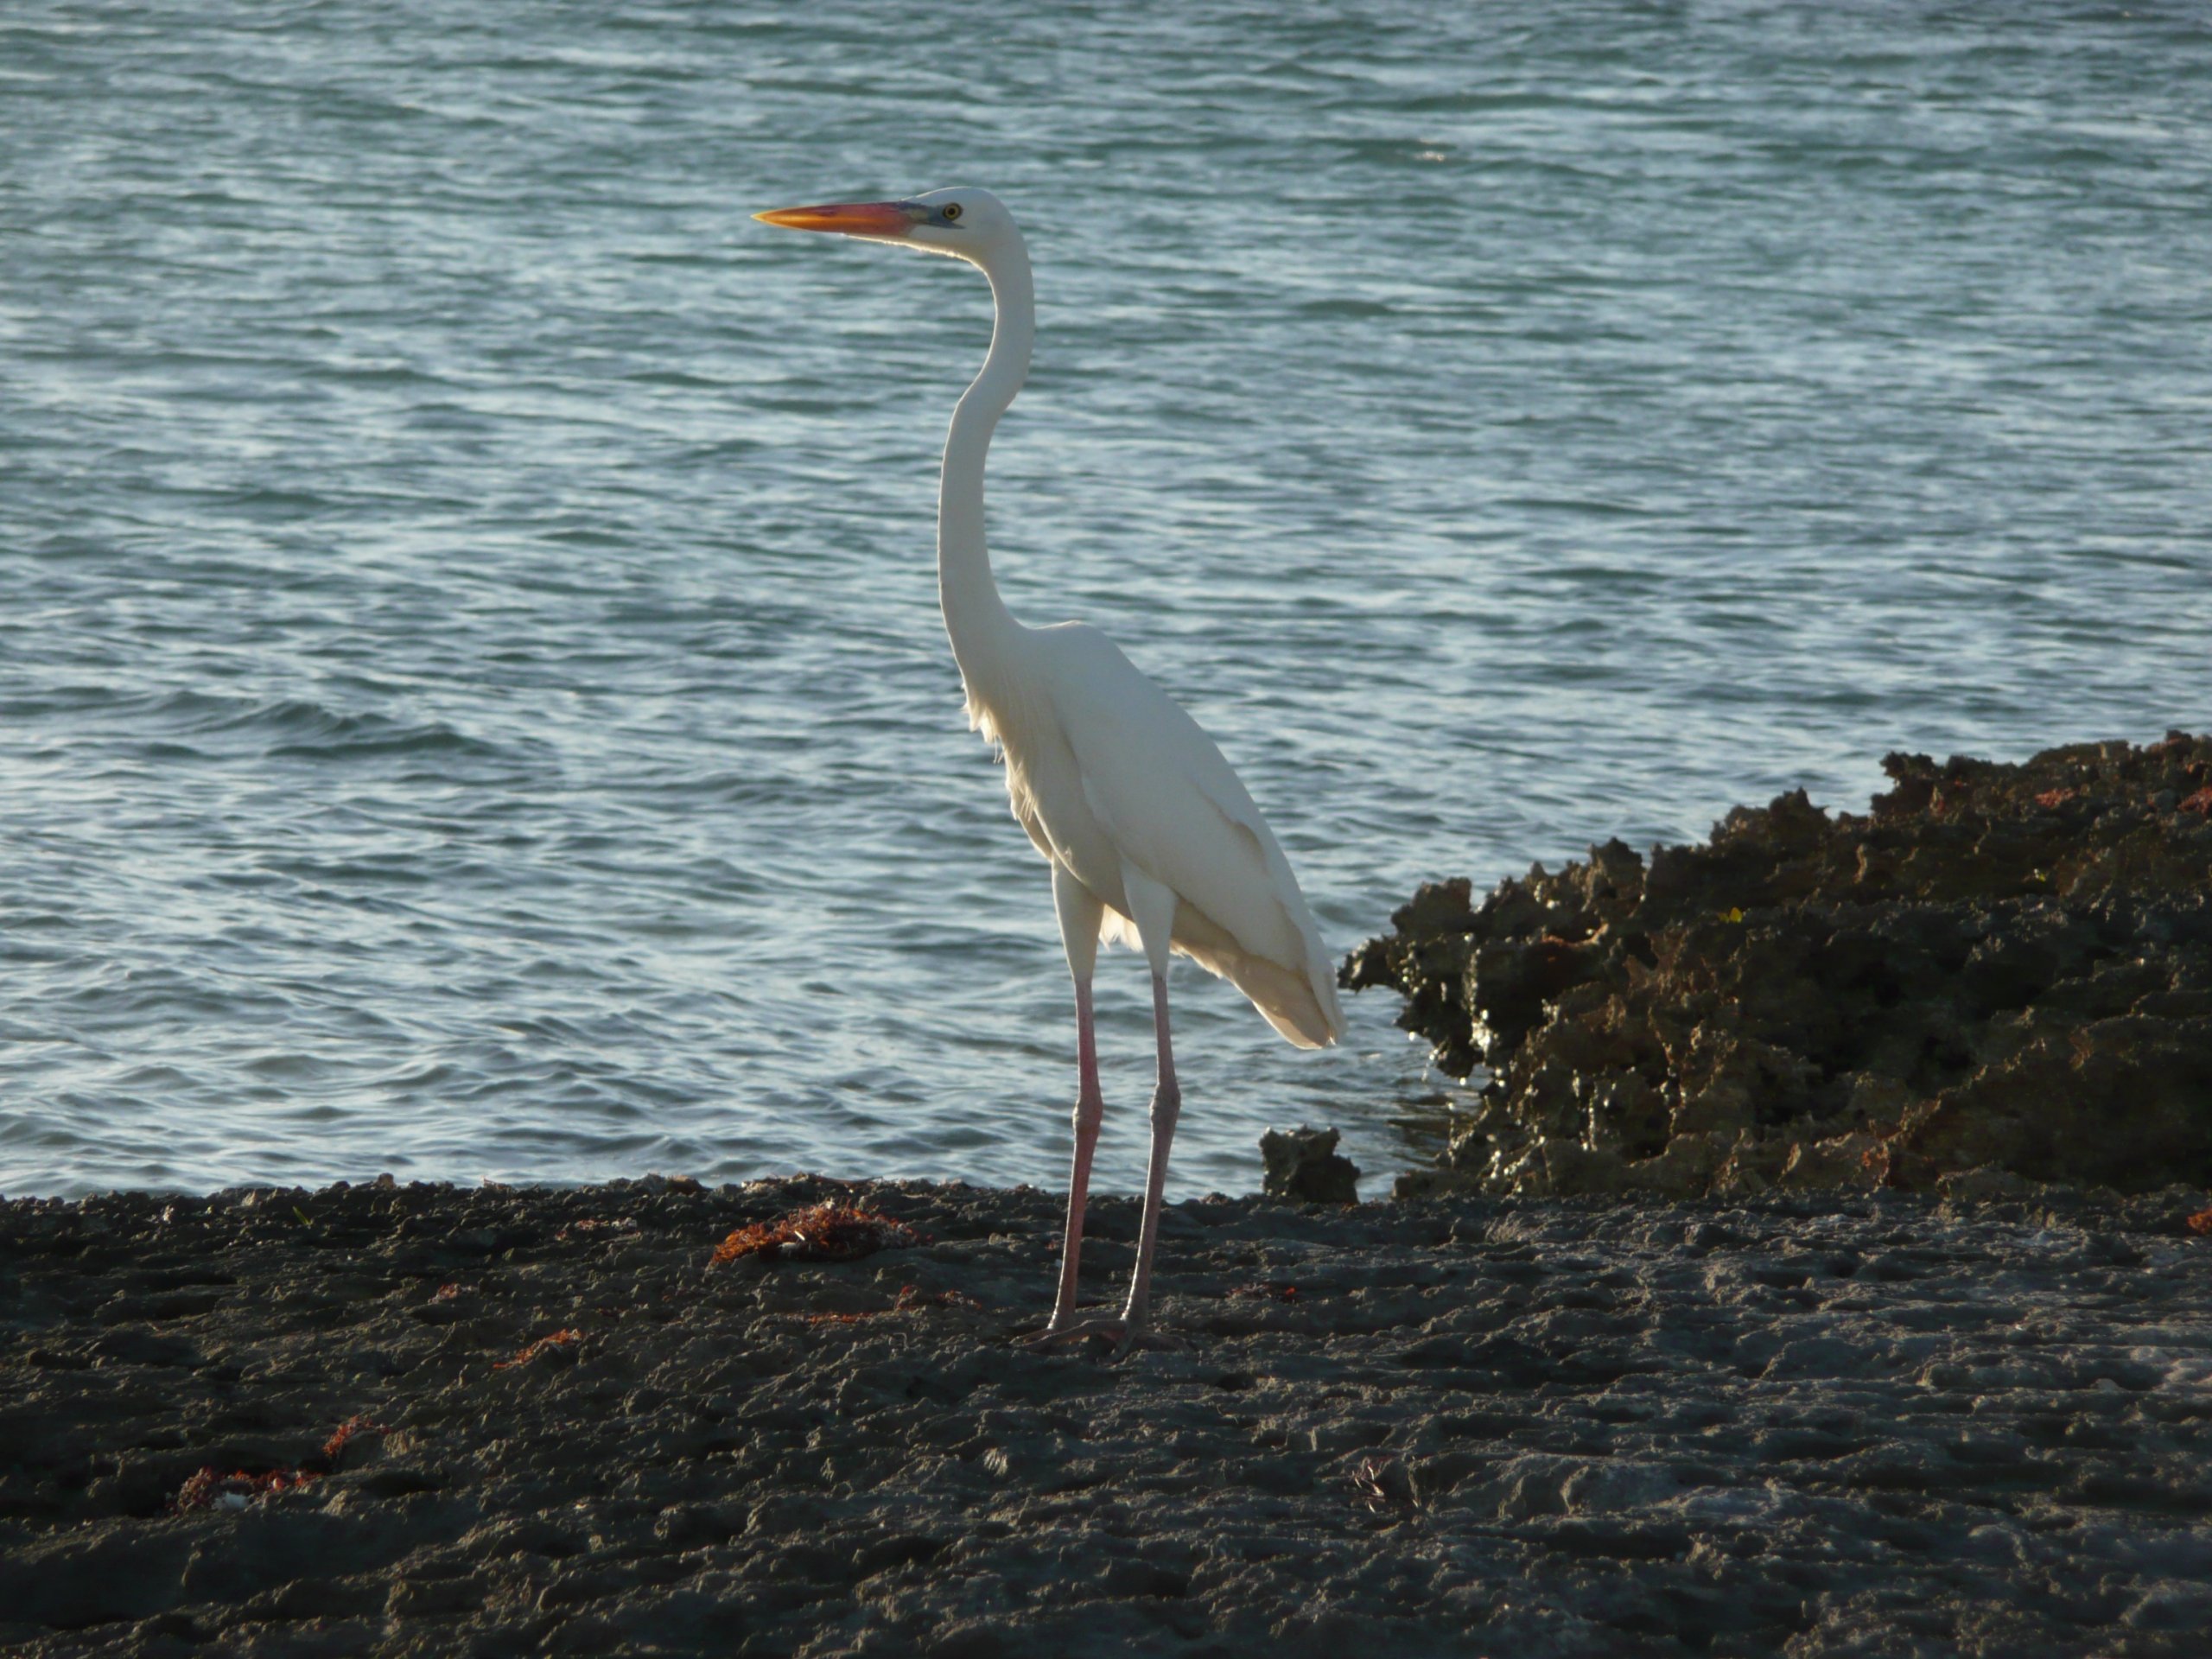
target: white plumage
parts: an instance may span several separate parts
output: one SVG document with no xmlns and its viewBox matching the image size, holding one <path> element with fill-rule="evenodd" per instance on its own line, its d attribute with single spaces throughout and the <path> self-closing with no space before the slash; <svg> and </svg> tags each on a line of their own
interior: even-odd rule
<svg viewBox="0 0 2212 1659">
<path fill-rule="evenodd" d="M 1243 783 L 1198 724 L 1095 627 L 1075 622 L 1028 632 L 1021 645 L 1046 694 L 1008 718 L 989 715 L 1004 752 L 1014 812 L 1046 856 L 1066 867 L 1107 908 L 1106 937 L 1135 936 L 1122 874 L 1126 865 L 1173 891 L 1179 901 L 1172 925 L 1171 947 L 1237 986 L 1281 1034 L 1303 1048 L 1331 1044 L 1343 1033 L 1332 964 L 1286 856 Z"/>
<path fill-rule="evenodd" d="M 1079 1078 L 1073 1168 L 1059 1292 L 1046 1338 L 1100 1332 L 1127 1344 L 1142 1336 L 1167 1154 L 1179 1107 L 1168 1027 L 1165 969 L 1172 950 L 1234 983 L 1281 1034 L 1302 1048 L 1328 1045 L 1344 1034 L 1332 963 L 1286 856 L 1247 790 L 1205 731 L 1099 631 L 1081 622 L 1027 628 L 1006 612 L 990 571 L 984 531 L 983 474 L 990 435 L 1027 375 L 1035 321 L 1027 250 L 1009 213 L 989 192 L 960 188 L 897 201 L 780 210 L 755 216 L 775 225 L 897 242 L 968 260 L 989 277 L 997 307 L 992 343 L 983 367 L 960 401 L 948 435 L 939 496 L 939 582 L 944 619 L 964 682 L 969 720 L 1001 751 L 1014 814 L 1052 868 L 1055 899 L 1077 1000 Z M 1089 1173 L 1101 1109 L 1090 998 L 1096 948 L 1101 938 L 1129 939 L 1145 951 L 1153 970 L 1160 1072 L 1152 1107 L 1153 1147 L 1136 1270 L 1120 1319 L 1076 1321 L 1076 1277 Z"/>
</svg>

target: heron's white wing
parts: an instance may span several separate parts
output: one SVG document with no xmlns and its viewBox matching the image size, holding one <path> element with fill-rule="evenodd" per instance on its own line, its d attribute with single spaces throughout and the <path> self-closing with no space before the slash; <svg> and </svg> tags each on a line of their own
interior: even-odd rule
<svg viewBox="0 0 2212 1659">
<path fill-rule="evenodd" d="M 1318 1041 L 1338 1027 L 1332 968 L 1288 861 L 1251 797 L 1218 749 L 1192 717 L 1093 627 L 1072 624 L 1039 632 L 1059 728 L 1077 765 L 1084 798 L 1124 859 L 1146 875 L 1170 888 L 1241 954 L 1304 982 L 1322 1014 L 1319 1033 L 1309 1019 L 1298 1022 Z M 1222 952 L 1193 948 L 1190 954 L 1245 987 L 1272 1020 L 1276 1014 L 1236 969 L 1208 959 Z"/>
</svg>

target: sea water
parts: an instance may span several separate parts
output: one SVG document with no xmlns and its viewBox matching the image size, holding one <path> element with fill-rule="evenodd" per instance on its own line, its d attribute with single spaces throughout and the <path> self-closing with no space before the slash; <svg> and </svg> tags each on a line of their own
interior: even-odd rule
<svg viewBox="0 0 2212 1659">
<path fill-rule="evenodd" d="M 963 266 L 754 225 L 754 209 L 979 183 L 1001 193 L 1027 227 L 1040 302 L 1035 372 L 992 454 L 995 556 L 1018 617 L 1095 621 L 1211 729 L 1272 819 L 1335 950 L 1379 930 L 1421 880 L 1555 865 L 1593 841 L 1695 838 L 1727 807 L 1793 788 L 1860 809 L 1891 748 L 2001 756 L 2212 720 L 2212 13 L 2179 4 L 932 4 L 11 3 L 0 16 L 0 1191 L 22 1193 L 367 1177 L 582 1180 L 658 1169 L 726 1180 L 792 1169 L 1057 1184 L 1065 1179 L 1074 1029 L 1046 880 L 961 708 L 931 571 L 934 474 L 946 417 L 988 342 L 988 292 Z M 1334 1123 L 1377 1192 L 1439 1089 L 1379 993 L 1349 1000 L 1350 1041 L 1319 1055 L 1283 1046 L 1233 991 L 1183 963 L 1173 982 L 1185 1099 L 1172 1190 L 1252 1189 L 1265 1127 Z M 1101 962 L 1106 1189 L 1141 1183 L 1152 1049 L 1141 961 Z"/>
</svg>

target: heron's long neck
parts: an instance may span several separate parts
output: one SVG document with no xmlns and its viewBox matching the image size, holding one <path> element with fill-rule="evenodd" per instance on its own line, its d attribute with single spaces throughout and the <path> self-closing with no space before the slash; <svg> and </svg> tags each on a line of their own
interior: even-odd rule
<svg viewBox="0 0 2212 1659">
<path fill-rule="evenodd" d="M 996 306 L 992 342 L 983 366 L 961 399 L 950 423 L 941 475 L 938 520 L 938 564 L 941 607 L 948 635 L 971 698 L 989 696 L 1000 666 L 1008 657 L 1019 628 L 1001 598 L 991 570 L 985 537 L 984 476 L 988 445 L 995 428 L 1027 378 L 1034 333 L 1034 307 L 1030 270 L 1025 251 L 1016 243 L 987 269 Z"/>
</svg>

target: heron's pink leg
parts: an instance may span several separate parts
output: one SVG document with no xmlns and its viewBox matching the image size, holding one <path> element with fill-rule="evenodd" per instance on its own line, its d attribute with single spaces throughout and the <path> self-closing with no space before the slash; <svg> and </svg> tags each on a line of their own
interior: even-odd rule
<svg viewBox="0 0 2212 1659">
<path fill-rule="evenodd" d="M 1046 1332 L 1058 1332 L 1073 1319 L 1077 1306 L 1078 1265 L 1089 1179 L 1103 1112 L 1103 1098 L 1097 1066 L 1090 982 L 1079 979 L 1075 985 L 1077 1020 L 1079 1088 L 1073 1119 L 1074 1149 L 1059 1285 L 1054 1310 Z"/>
<path fill-rule="evenodd" d="M 1128 1301 L 1120 1315 L 1071 1319 L 1082 1217 L 1098 1112 L 1095 1055 L 1091 1046 L 1089 992 L 1101 901 L 1055 864 L 1055 893 L 1073 977 L 1078 986 L 1079 1052 L 1084 1075 L 1077 1115 L 1077 1153 L 1059 1299 L 1050 1328 L 1028 1342 L 1039 1347 L 1103 1338 L 1113 1342 L 1117 1357 L 1137 1346 L 1181 1346 L 1145 1330 L 1151 1261 L 1158 1233 L 1168 1152 L 1180 1105 L 1169 1033 L 1166 980 L 1173 919 L 1179 900 L 1173 891 L 1125 862 L 1122 874 L 1128 915 L 1136 925 L 1153 971 L 1159 1077 L 1151 1109 L 1153 1142 L 1139 1252 Z"/>
<path fill-rule="evenodd" d="M 1122 1316 L 1125 1348 L 1143 1326 L 1148 1309 L 1150 1271 L 1160 1223 L 1169 1151 L 1179 1113 L 1180 1095 L 1174 1069 L 1170 1034 L 1166 980 L 1164 971 L 1155 971 L 1153 981 L 1158 1066 L 1157 1084 L 1150 1109 L 1152 1139 L 1138 1255 L 1128 1300 Z"/>
</svg>

